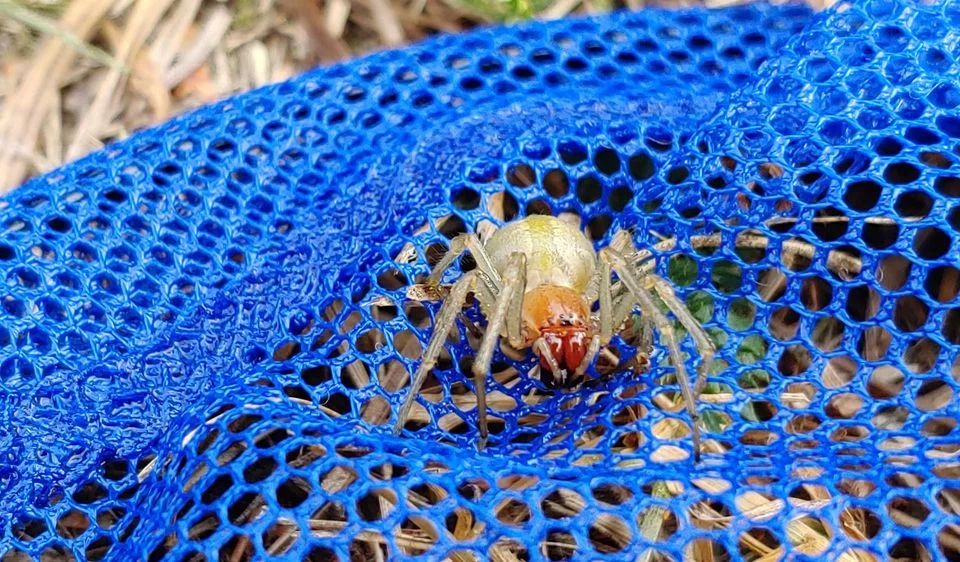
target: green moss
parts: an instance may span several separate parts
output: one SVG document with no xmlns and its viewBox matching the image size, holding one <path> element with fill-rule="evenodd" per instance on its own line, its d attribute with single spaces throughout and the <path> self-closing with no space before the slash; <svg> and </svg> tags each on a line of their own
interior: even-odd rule
<svg viewBox="0 0 960 562">
<path fill-rule="evenodd" d="M 675 285 L 682 286 L 688 286 L 694 282 L 698 273 L 698 269 L 696 261 L 688 255 L 681 254 L 672 257 L 668 264 L 668 277 Z"/>
<path fill-rule="evenodd" d="M 703 291 L 694 291 L 689 294 L 686 300 L 686 304 L 689 310 L 696 320 L 702 324 L 708 322 L 712 319 L 714 311 L 714 300 L 712 296 Z"/>
<path fill-rule="evenodd" d="M 731 293 L 739 289 L 742 284 L 742 274 L 740 266 L 734 262 L 727 260 L 721 260 L 714 264 L 711 273 L 711 280 L 714 286 L 723 293 Z"/>
<path fill-rule="evenodd" d="M 82 55 L 104 66 L 114 68 L 126 73 L 128 70 L 121 61 L 115 58 L 108 53 L 84 41 L 74 33 L 61 27 L 58 22 L 51 19 L 38 10 L 33 9 L 24 4 L 19 3 L 12 0 L 0 0 L 0 17 L 8 17 L 39 33 L 55 36 Z"/>
<path fill-rule="evenodd" d="M 751 327 L 755 319 L 756 309 L 755 305 L 746 299 L 738 299 L 732 302 L 728 310 L 727 319 L 727 323 L 730 328 L 737 331 L 745 330 Z"/>
<path fill-rule="evenodd" d="M 759 362 L 766 356 L 768 348 L 766 340 L 762 337 L 758 335 L 751 335 L 744 339 L 741 343 L 737 351 L 737 360 L 742 364 L 753 364 Z"/>
</svg>

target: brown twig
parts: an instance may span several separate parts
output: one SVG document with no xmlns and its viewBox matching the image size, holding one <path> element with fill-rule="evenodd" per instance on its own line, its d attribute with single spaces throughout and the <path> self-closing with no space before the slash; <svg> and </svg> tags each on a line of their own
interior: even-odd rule
<svg viewBox="0 0 960 562">
<path fill-rule="evenodd" d="M 211 12 L 204 23 L 195 41 L 188 47 L 167 67 L 163 71 L 163 83 L 168 88 L 175 88 L 200 68 L 221 42 L 229 29 L 232 17 L 228 10 L 218 5 Z"/>
<path fill-rule="evenodd" d="M 366 4 L 369 10 L 375 28 L 383 44 L 387 46 L 396 46 L 405 42 L 405 36 L 399 18 L 388 0 L 366 0 Z"/>
</svg>

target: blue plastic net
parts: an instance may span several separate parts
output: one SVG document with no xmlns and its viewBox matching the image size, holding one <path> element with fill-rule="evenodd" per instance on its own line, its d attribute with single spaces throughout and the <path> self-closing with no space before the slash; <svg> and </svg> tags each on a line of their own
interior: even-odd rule
<svg viewBox="0 0 960 562">
<path fill-rule="evenodd" d="M 841 5 L 816 16 L 800 6 L 645 12 L 492 29 L 428 42 L 315 72 L 199 110 L 33 181 L 0 202 L 0 390 L 0 560 L 311 560 L 727 560 L 823 559 L 827 560 L 960 560 L 960 444 L 957 440 L 960 322 L 957 232 L 960 228 L 960 4 L 877 1 Z M 668 358 L 658 342 L 646 368 L 614 372 L 633 357 L 631 322 L 581 389 L 552 391 L 536 378 L 536 358 L 497 351 L 489 383 L 493 433 L 485 451 L 476 451 L 476 398 L 468 374 L 477 338 L 459 324 L 399 438 L 389 433 L 439 306 L 406 299 L 406 289 L 430 270 L 455 234 L 538 212 L 577 220 L 599 247 L 627 228 L 640 248 L 657 246 L 656 263 L 719 346 L 701 406 L 704 461 L 694 464 L 689 423 Z M 700 361 L 688 337 L 684 339 L 691 371 Z M 465 257 L 445 281 L 473 264 Z M 482 326 L 484 320 L 473 307 L 465 315 Z"/>
</svg>

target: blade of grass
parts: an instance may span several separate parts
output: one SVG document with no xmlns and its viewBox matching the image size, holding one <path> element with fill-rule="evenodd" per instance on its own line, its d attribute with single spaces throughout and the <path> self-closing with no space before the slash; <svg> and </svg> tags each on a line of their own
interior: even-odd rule
<svg viewBox="0 0 960 562">
<path fill-rule="evenodd" d="M 657 542 L 668 511 L 663 508 L 658 506 L 653 506 L 646 511 L 640 524 L 640 531 L 643 536 L 651 542 Z M 657 498 L 666 499 L 670 499 L 672 495 L 666 482 L 664 481 L 655 481 L 652 486 L 652 496 Z M 639 562 L 650 562 L 653 553 L 653 549 L 647 549 L 639 559 Z"/>
<path fill-rule="evenodd" d="M 0 15 L 4 15 L 42 34 L 56 37 L 75 50 L 79 54 L 88 58 L 101 65 L 106 66 L 125 73 L 130 71 L 122 62 L 101 49 L 88 43 L 72 32 L 40 13 L 10 0 L 0 0 Z"/>
</svg>

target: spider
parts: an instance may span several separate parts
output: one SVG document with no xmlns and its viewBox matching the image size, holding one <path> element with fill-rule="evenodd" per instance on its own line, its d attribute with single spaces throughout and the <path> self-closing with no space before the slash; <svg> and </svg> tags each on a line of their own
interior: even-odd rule
<svg viewBox="0 0 960 562">
<path fill-rule="evenodd" d="M 576 387 L 592 361 L 639 305 L 642 325 L 658 329 L 671 357 L 692 426 L 695 460 L 699 462 L 701 446 L 696 400 L 706 383 L 705 369 L 716 351 L 704 329 L 675 294 L 669 281 L 653 273 L 652 253 L 639 252 L 640 260 L 629 258 L 620 247 L 632 244 L 627 237 L 597 252 L 583 233 L 555 216 L 532 215 L 497 229 L 484 244 L 475 233 L 460 234 L 452 240 L 450 249 L 427 278 L 426 286 L 437 290 L 443 274 L 459 256 L 469 249 L 478 267 L 462 275 L 444 296 L 444 301 L 436 317 L 434 331 L 400 409 L 393 433 L 399 434 L 429 371 L 435 366 L 444 343 L 470 293 L 474 294 L 488 323 L 472 368 L 478 403 L 479 449 L 484 447 L 488 436 L 485 381 L 498 340 L 504 336 L 514 349 L 532 349 L 539 360 L 542 380 L 549 385 L 567 389 Z M 692 387 L 671 321 L 655 303 L 656 294 L 691 335 L 701 358 L 696 388 Z M 615 286 L 611 286 L 611 272 L 615 272 L 621 281 Z M 591 314 L 592 307 L 599 300 L 598 314 Z"/>
</svg>

